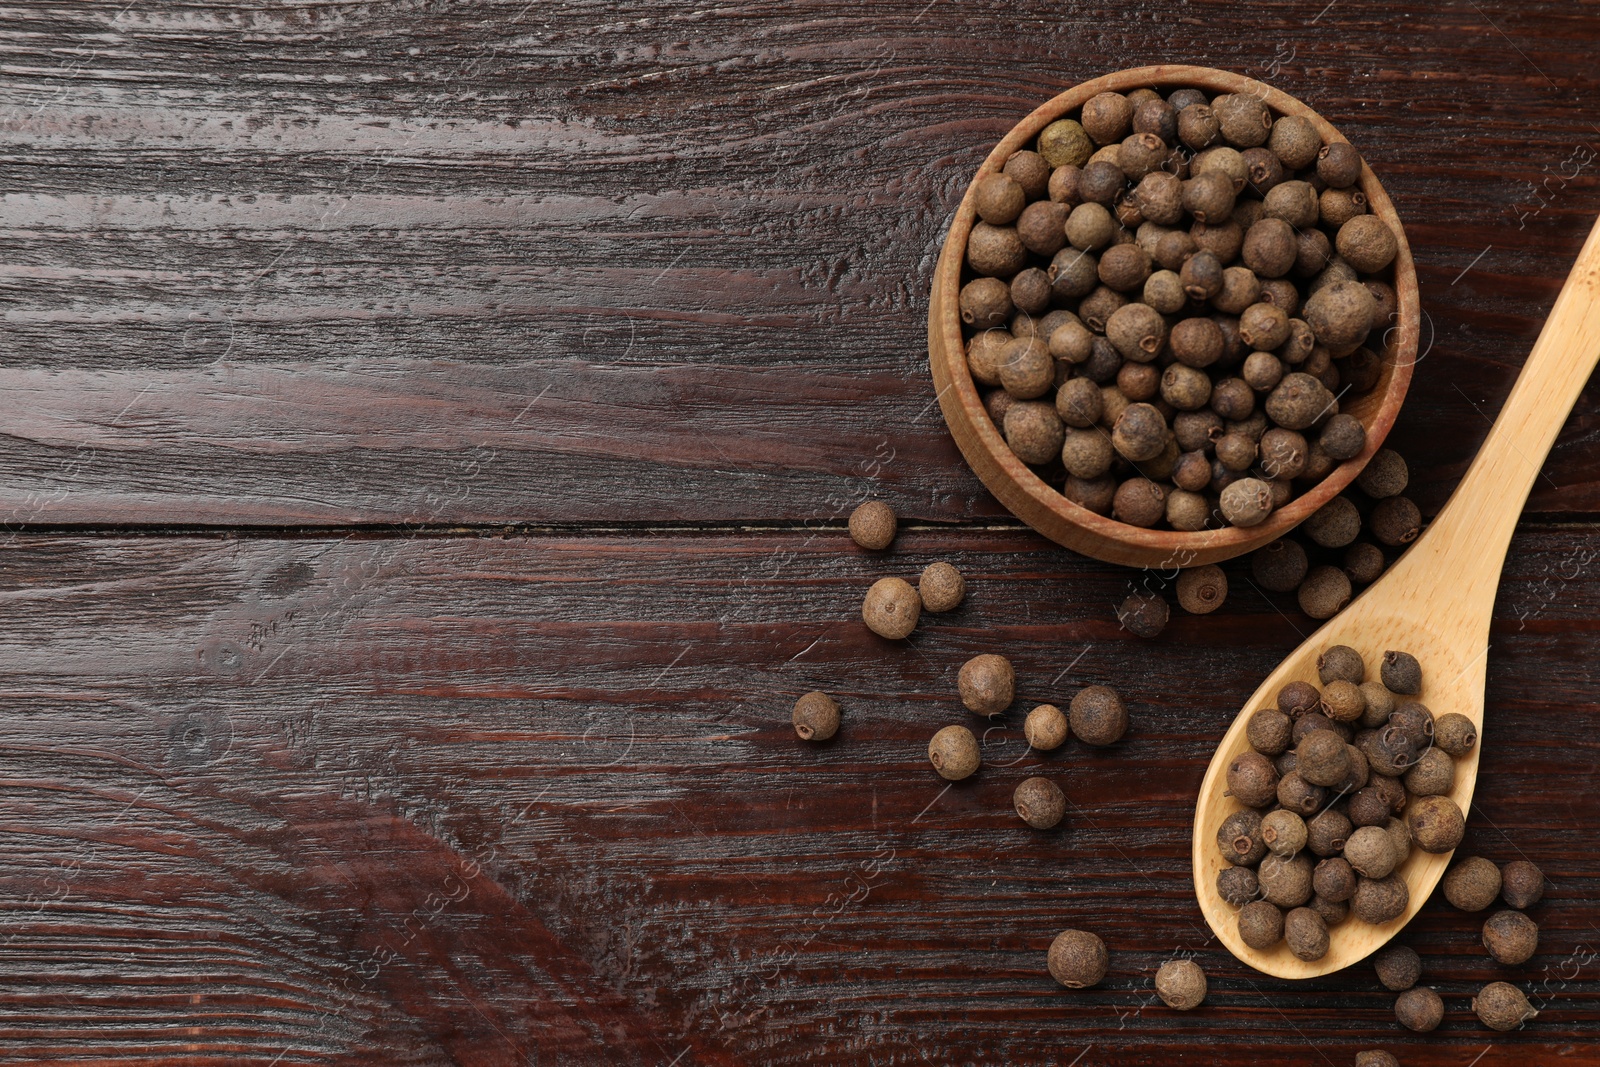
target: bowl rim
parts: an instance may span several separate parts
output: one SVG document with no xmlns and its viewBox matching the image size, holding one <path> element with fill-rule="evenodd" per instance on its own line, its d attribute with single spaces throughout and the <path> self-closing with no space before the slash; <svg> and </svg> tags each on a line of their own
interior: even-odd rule
<svg viewBox="0 0 1600 1067">
<path fill-rule="evenodd" d="M 1346 140 L 1333 125 L 1295 97 L 1253 78 L 1216 68 L 1177 64 L 1122 69 L 1075 85 L 1046 101 L 1010 129 L 976 171 L 949 225 L 935 272 L 930 301 L 930 355 L 940 406 L 963 454 L 988 489 L 1012 512 L 1046 537 L 1092 556 L 1121 564 L 1190 566 L 1235 557 L 1287 533 L 1346 488 L 1386 440 L 1410 385 L 1420 334 L 1420 303 L 1415 266 L 1404 229 L 1387 194 L 1364 158 L 1358 185 L 1368 201 L 1368 212 L 1383 218 L 1395 233 L 1398 249 L 1392 265 L 1398 321 L 1384 333 L 1385 383 L 1366 396 L 1376 398 L 1370 416 L 1362 418 L 1367 434 L 1366 447 L 1256 526 L 1189 532 L 1136 527 L 1099 514 L 1070 501 L 1012 453 L 990 417 L 966 365 L 964 339 L 956 309 L 967 240 L 976 219 L 975 191 L 978 181 L 998 171 L 1011 154 L 1029 145 L 1045 127 L 1103 91 L 1125 92 L 1144 87 L 1193 87 L 1215 92 L 1249 92 L 1279 115 L 1298 115 L 1310 120 L 1325 143 Z M 960 421 L 970 433 L 953 433 Z"/>
</svg>

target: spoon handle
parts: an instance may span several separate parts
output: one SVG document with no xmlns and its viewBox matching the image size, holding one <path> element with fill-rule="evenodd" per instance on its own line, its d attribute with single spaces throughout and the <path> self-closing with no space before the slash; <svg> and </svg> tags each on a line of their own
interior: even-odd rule
<svg viewBox="0 0 1600 1067">
<path fill-rule="evenodd" d="M 1560 430 L 1600 358 L 1600 225 L 1599 221 L 1591 231 L 1485 443 L 1456 490 L 1419 542 L 1399 561 L 1412 576 L 1446 577 L 1455 587 L 1455 597 L 1430 597 L 1438 607 L 1443 599 L 1460 613 L 1454 621 L 1486 634 L 1505 554 L 1525 501 Z"/>
</svg>

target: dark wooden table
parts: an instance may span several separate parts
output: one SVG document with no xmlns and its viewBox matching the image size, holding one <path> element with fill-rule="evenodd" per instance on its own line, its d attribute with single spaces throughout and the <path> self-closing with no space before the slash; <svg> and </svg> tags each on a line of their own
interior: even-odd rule
<svg viewBox="0 0 1600 1067">
<path fill-rule="evenodd" d="M 244 3 L 53 0 L 0 15 L 0 284 L 6 321 L 0 359 L 0 600 L 8 616 L 0 642 L 0 1059 L 73 1064 L 1349 1064 L 1357 1048 L 1389 1047 L 1409 1065 L 1600 1063 L 1600 670 L 1600 402 L 1586 394 L 1548 464 L 1507 564 L 1490 651 L 1487 744 L 1466 850 L 1536 860 L 1551 876 L 1539 955 L 1520 969 L 1494 966 L 1476 944 L 1479 919 L 1431 902 L 1406 932 L 1449 1008 L 1438 1033 L 1402 1032 L 1368 967 L 1297 985 L 1262 977 L 1225 954 L 1199 917 L 1187 869 L 1191 803 L 1211 748 L 1235 708 L 1310 624 L 1242 584 L 1220 616 L 1178 619 L 1153 647 L 1118 631 L 1109 607 L 1139 575 L 1057 550 L 1007 517 L 964 466 L 943 428 L 925 367 L 926 291 L 944 227 L 975 165 L 1013 121 L 1067 84 L 1156 59 L 1208 63 L 1266 79 L 1317 107 L 1365 151 L 1404 218 L 1422 277 L 1427 353 L 1393 441 L 1411 458 L 1425 511 L 1437 510 L 1481 442 L 1600 203 L 1600 7 L 1593 2 L 970 3 L 900 0 L 711 6 L 542 0 Z M 965 716 L 953 694 L 956 667 L 979 650 L 1013 656 L 1024 702 L 1065 698 L 1088 681 L 1118 684 L 1136 705 L 1129 739 L 1112 750 L 1027 756 L 1015 723 L 990 735 L 982 774 L 946 790 L 923 758 L 930 733 Z M 866 634 L 856 614 L 866 584 L 951 558 L 970 575 L 969 605 L 895 646 Z M 1067 924 L 1100 930 L 1114 957 L 1103 987 L 1069 994 L 1043 972 L 1045 946 Z M 1499 976 L 1524 984 L 1544 1014 L 1513 1035 L 1485 1031 L 1466 1009 L 1470 991 Z M 1067 788 L 1070 817 L 1059 832 L 1029 832 L 1008 809 L 1012 786 L 1042 765 Z M 1153 970 L 1174 953 L 1194 953 L 1212 977 L 1207 1006 L 1182 1016 L 1152 1000 Z M 855 502 L 887 499 L 910 527 L 887 557 L 854 550 L 841 528 Z M 831 745 L 801 745 L 787 723 L 792 699 L 817 686 L 841 696 L 847 725 Z"/>
</svg>

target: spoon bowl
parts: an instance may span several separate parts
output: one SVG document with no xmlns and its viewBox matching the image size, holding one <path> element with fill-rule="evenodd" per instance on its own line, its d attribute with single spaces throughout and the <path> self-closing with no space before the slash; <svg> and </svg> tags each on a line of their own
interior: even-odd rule
<svg viewBox="0 0 1600 1067">
<path fill-rule="evenodd" d="M 1397 919 L 1375 926 L 1351 916 L 1330 929 L 1330 949 L 1320 961 L 1302 961 L 1282 943 L 1267 951 L 1251 949 L 1237 935 L 1237 910 L 1220 898 L 1215 883 L 1224 864 L 1216 844 L 1217 828 L 1242 805 L 1227 794 L 1226 767 L 1248 747 L 1246 727 L 1253 711 L 1276 706 L 1276 692 L 1291 680 L 1317 681 L 1316 659 L 1330 645 L 1348 645 L 1363 655 L 1369 680 L 1376 678 L 1384 651 L 1406 651 L 1418 659 L 1424 676 L 1420 699 L 1436 716 L 1455 711 L 1473 720 L 1479 743 L 1455 764 L 1453 799 L 1465 815 L 1470 809 L 1484 736 L 1483 717 L 1489 629 L 1500 573 L 1515 525 L 1541 465 L 1600 356 L 1600 225 L 1594 226 L 1487 440 L 1450 500 L 1411 548 L 1373 585 L 1290 654 L 1250 698 L 1219 745 L 1200 787 L 1192 847 L 1193 870 L 1201 911 L 1217 936 L 1241 961 L 1275 977 L 1308 978 L 1338 970 L 1370 955 L 1398 932 L 1427 899 L 1446 868 L 1451 854 L 1429 854 L 1416 849 L 1398 870 L 1409 890 L 1409 905 Z"/>
</svg>

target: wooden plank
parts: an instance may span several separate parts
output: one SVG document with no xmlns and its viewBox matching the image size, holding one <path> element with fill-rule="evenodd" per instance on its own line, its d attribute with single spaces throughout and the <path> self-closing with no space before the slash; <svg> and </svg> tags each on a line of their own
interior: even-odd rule
<svg viewBox="0 0 1600 1067">
<path fill-rule="evenodd" d="M 1417 251 L 1433 342 L 1398 434 L 1432 508 L 1477 448 L 1600 201 L 1592 20 L 1555 1 L 1440 20 L 1429 4 L 1344 1 L 1310 23 L 1302 4 L 1258 3 L 1241 38 L 1231 4 L 1157 2 L 1110 18 L 1099 4 L 1012 5 L 991 21 L 950 3 L 892 0 L 864 12 L 836 0 L 705 10 L 654 1 L 605 16 L 587 4 L 188 5 L 172 10 L 64 0 L 6 9 L 0 93 L 0 298 L 6 319 L 0 369 L 0 520 L 14 524 L 136 523 L 303 524 L 808 519 L 874 492 L 908 514 L 942 521 L 998 514 L 942 431 L 923 363 L 925 295 L 944 223 L 987 146 L 1034 104 L 1077 79 L 1149 59 L 1148 41 L 1273 81 L 1318 107 L 1360 146 L 1387 183 Z M 1599 414 L 1586 397 L 1532 504 L 1540 514 L 1593 513 L 1600 495 L 1589 439 Z"/>
<path fill-rule="evenodd" d="M 1539 955 L 1520 969 L 1490 964 L 1477 944 L 1480 919 L 1431 902 L 1406 934 L 1448 1002 L 1449 1022 L 1432 1036 L 1402 1032 L 1366 967 L 1295 986 L 1247 971 L 1210 940 L 1188 882 L 1188 825 L 1195 788 L 1232 709 L 1309 625 L 1240 582 L 1222 613 L 1177 619 L 1153 645 L 1118 632 L 1109 607 L 1139 576 L 1074 557 L 1020 531 L 909 530 L 888 556 L 854 550 L 840 530 L 392 539 L 17 537 L 0 549 L 0 703 L 0 932 L 5 944 L 0 1055 L 32 1062 L 638 1064 L 1109 1063 L 1350 1062 L 1356 1048 L 1391 1047 L 1408 1064 L 1587 1062 L 1600 1055 L 1600 981 L 1590 900 L 1600 889 L 1600 851 L 1589 845 L 1600 716 L 1590 670 L 1600 599 L 1588 526 L 1524 529 L 1496 610 L 1482 775 L 1466 847 L 1501 861 L 1527 855 L 1550 874 Z M 979 650 L 1008 653 L 1019 673 L 1019 706 L 986 740 L 986 765 L 975 780 L 946 790 L 924 761 L 926 738 L 947 722 L 973 722 L 953 695 L 956 668 Z M 1017 733 L 1021 709 L 1093 681 L 1119 685 L 1135 708 L 1129 738 L 1110 750 L 1028 755 Z M 971 581 L 969 604 L 894 645 L 866 633 L 856 612 L 865 586 L 939 558 L 955 560 Z M 1103 988 L 1068 994 L 1043 973 L 1044 947 L 1067 924 L 1101 931 L 1115 955 Z M 1466 1012 L 1469 992 L 1496 977 L 1529 986 L 1545 1013 L 1519 1034 L 1490 1034 Z M 1212 978 L 1207 1007 L 1181 1017 L 1150 1000 L 1153 969 L 1176 952 L 1195 953 Z M 1033 772 L 1060 781 L 1071 803 L 1063 830 L 1031 832 L 1009 811 L 1010 789 Z M 817 747 L 794 739 L 788 704 L 813 686 L 834 691 L 847 709 L 840 737 Z"/>
</svg>

